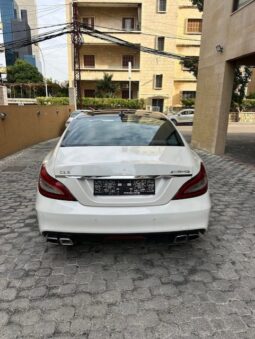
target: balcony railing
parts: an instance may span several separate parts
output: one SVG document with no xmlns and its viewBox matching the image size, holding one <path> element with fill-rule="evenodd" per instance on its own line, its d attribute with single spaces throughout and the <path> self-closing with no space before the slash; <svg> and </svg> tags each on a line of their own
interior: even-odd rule
<svg viewBox="0 0 255 339">
<path fill-rule="evenodd" d="M 86 66 L 82 66 L 81 69 L 83 71 L 115 71 L 126 72 L 128 71 L 128 67 L 124 67 L 120 65 L 121 66 L 116 65 L 118 66 L 108 66 L 104 67 L 98 66 L 93 67 L 93 66 L 90 67 Z M 132 67 L 132 71 L 137 72 L 141 71 L 140 70 L 140 66 L 139 65 L 135 65 Z"/>
</svg>

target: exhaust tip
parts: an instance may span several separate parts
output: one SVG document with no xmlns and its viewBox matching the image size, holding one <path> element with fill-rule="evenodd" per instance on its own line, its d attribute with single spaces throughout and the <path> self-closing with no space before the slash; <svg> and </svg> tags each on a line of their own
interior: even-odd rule
<svg viewBox="0 0 255 339">
<path fill-rule="evenodd" d="M 199 234 L 197 233 L 193 233 L 195 234 L 189 234 L 188 236 L 188 240 L 191 241 L 199 238 Z"/>
<path fill-rule="evenodd" d="M 54 243 L 55 244 L 59 244 L 59 241 L 57 237 L 49 236 L 46 237 L 47 242 Z"/>
<path fill-rule="evenodd" d="M 59 243 L 63 246 L 73 246 L 74 244 L 73 240 L 71 238 L 63 237 L 64 238 L 59 238 Z"/>
<path fill-rule="evenodd" d="M 188 237 L 185 233 L 184 235 L 179 235 L 175 237 L 175 243 L 186 243 L 188 241 Z"/>
</svg>

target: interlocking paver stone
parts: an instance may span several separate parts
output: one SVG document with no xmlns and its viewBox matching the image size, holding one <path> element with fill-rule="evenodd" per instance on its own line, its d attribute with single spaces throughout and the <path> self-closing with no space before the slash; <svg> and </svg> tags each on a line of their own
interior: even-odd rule
<svg viewBox="0 0 255 339">
<path fill-rule="evenodd" d="M 192 338 L 253 339 L 255 334 L 255 170 L 249 165 L 227 158 L 199 152 L 207 167 L 213 206 L 210 221 L 209 230 L 205 237 L 194 242 L 181 245 L 171 245 L 163 241 L 139 242 L 135 241 L 105 242 L 85 242 L 73 248 L 65 248 L 49 244 L 39 235 L 34 205 L 36 192 L 37 179 L 41 161 L 57 141 L 53 140 L 32 147 L 0 161 L 0 338 L 78 338 L 101 339 L 114 338 L 135 339 Z"/>
</svg>

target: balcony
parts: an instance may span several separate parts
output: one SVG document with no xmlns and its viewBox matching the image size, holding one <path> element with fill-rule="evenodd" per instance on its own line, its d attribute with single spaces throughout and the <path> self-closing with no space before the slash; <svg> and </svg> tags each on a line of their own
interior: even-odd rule
<svg viewBox="0 0 255 339">
<path fill-rule="evenodd" d="M 131 43 L 138 44 L 140 45 L 142 42 L 142 34 L 141 36 L 140 32 L 134 31 L 128 33 L 126 32 L 120 32 L 114 31 L 116 32 L 106 32 L 110 34 L 110 35 L 129 42 Z M 103 40 L 84 34 L 83 37 L 83 42 L 84 40 L 85 44 L 94 45 L 110 45 L 113 43 Z"/>
<path fill-rule="evenodd" d="M 141 4 L 137 3 L 96 3 L 98 2 L 88 3 L 87 2 L 79 4 L 79 20 L 85 25 L 91 28 L 120 37 L 122 39 L 127 40 L 131 42 L 140 43 L 140 37 L 138 37 L 141 32 Z M 84 35 L 84 42 L 93 44 L 101 42 L 102 43 L 108 43 L 86 35 Z"/>
<path fill-rule="evenodd" d="M 113 74 L 113 81 L 118 81 L 122 82 L 124 81 L 128 81 L 128 70 L 123 68 L 111 67 L 107 67 L 103 68 L 81 68 L 81 80 L 92 81 L 96 81 L 104 78 L 104 73 L 108 73 Z M 140 79 L 140 69 L 132 69 L 132 81 L 139 81 Z"/>
<path fill-rule="evenodd" d="M 140 67 L 140 52 L 126 47 L 117 46 L 113 45 L 108 48 L 105 48 L 99 45 L 86 45 L 81 48 L 80 56 L 81 64 L 81 74 L 82 80 L 97 80 L 103 78 L 104 73 L 109 73 L 113 74 L 113 81 L 128 81 L 128 62 L 132 62 L 132 80 L 139 81 Z"/>
</svg>

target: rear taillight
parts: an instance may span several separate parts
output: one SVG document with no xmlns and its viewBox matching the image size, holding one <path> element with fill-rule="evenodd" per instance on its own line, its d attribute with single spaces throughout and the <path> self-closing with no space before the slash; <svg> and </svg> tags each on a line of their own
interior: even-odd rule
<svg viewBox="0 0 255 339">
<path fill-rule="evenodd" d="M 63 184 L 52 177 L 47 173 L 45 165 L 42 165 L 39 178 L 39 185 L 38 183 L 39 192 L 44 196 L 53 199 L 63 200 L 70 201 L 74 201 L 76 200 L 70 192 Z"/>
<path fill-rule="evenodd" d="M 201 165 L 200 170 L 198 174 L 183 185 L 179 190 L 173 199 L 174 200 L 180 199 L 184 199 L 196 197 L 202 195 L 206 193 L 208 189 L 208 181 L 206 171 L 204 166 L 202 162 Z"/>
</svg>

